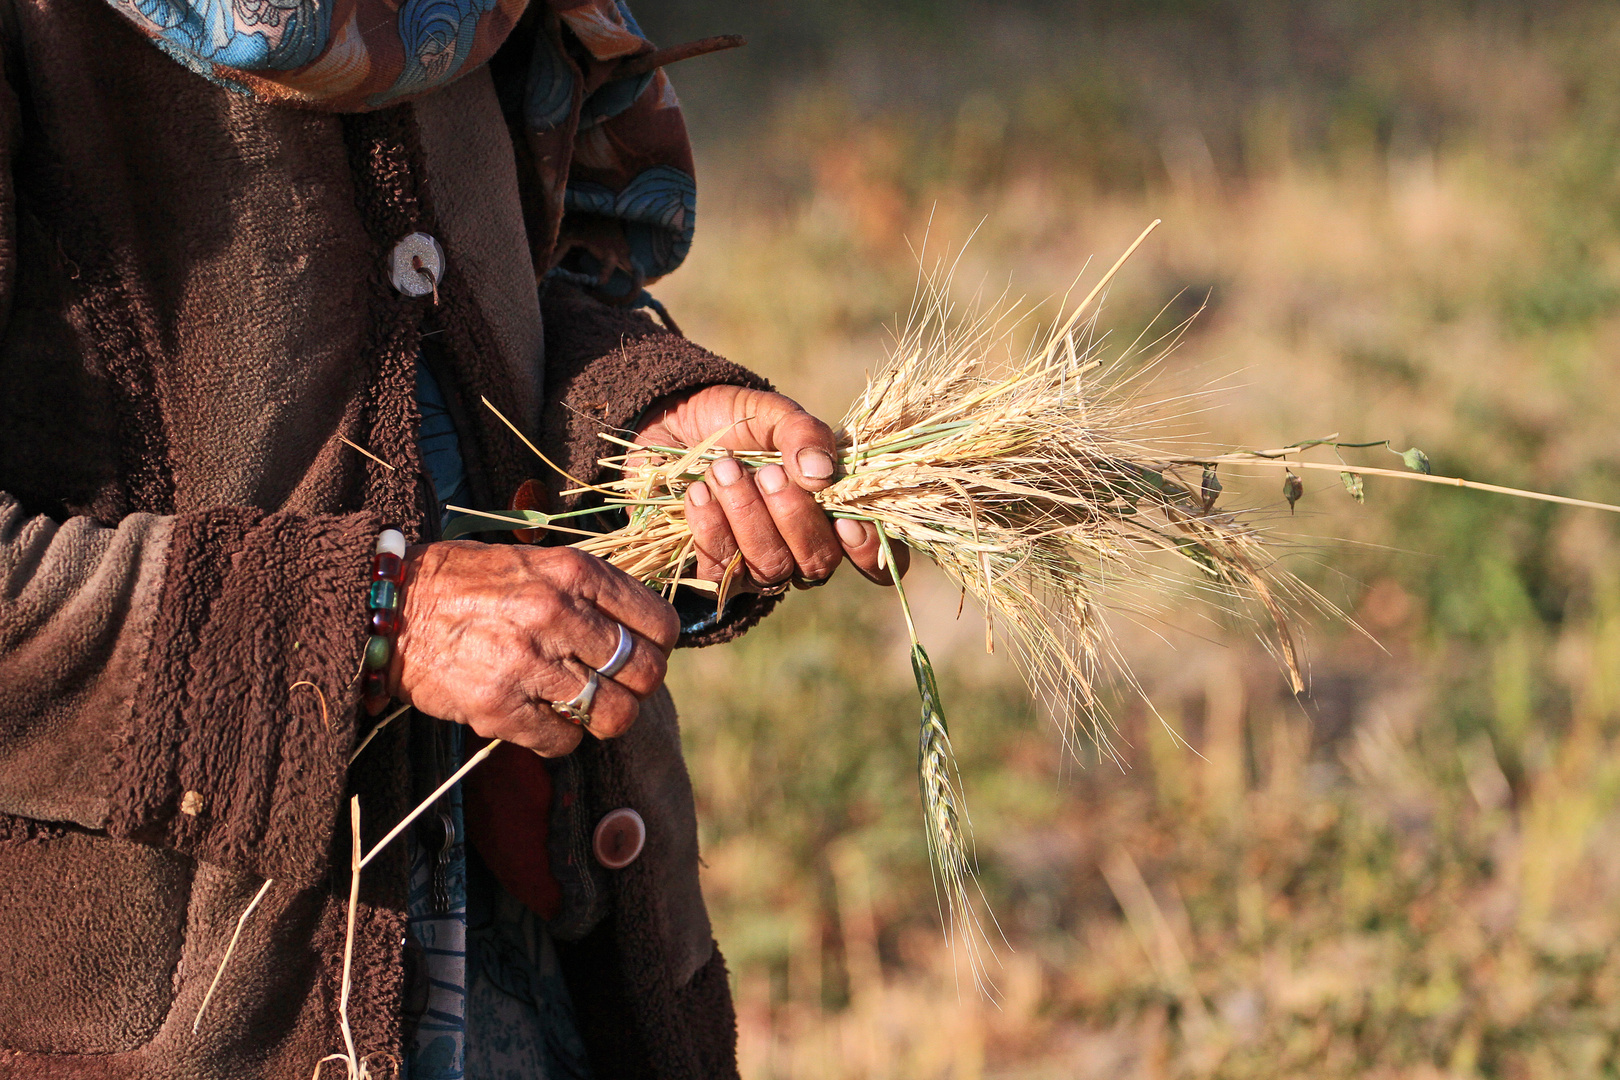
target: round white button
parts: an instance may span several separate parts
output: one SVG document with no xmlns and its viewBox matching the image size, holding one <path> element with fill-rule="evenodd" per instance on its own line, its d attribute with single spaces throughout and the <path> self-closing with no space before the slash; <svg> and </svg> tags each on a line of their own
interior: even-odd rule
<svg viewBox="0 0 1620 1080">
<path fill-rule="evenodd" d="M 594 854 L 600 864 L 609 869 L 617 870 L 628 866 L 638 858 L 645 845 L 646 829 L 644 821 L 636 811 L 628 808 L 621 808 L 612 811 L 603 817 L 594 831 L 593 840 Z"/>
<path fill-rule="evenodd" d="M 392 250 L 389 257 L 390 279 L 395 288 L 405 295 L 417 297 L 433 294 L 442 280 L 446 262 L 444 251 L 436 239 L 428 234 L 416 231 L 401 239 Z"/>
</svg>

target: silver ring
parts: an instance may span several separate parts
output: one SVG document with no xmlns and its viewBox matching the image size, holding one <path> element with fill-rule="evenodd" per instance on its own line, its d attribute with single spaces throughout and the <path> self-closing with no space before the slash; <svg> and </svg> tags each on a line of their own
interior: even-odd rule
<svg viewBox="0 0 1620 1080">
<path fill-rule="evenodd" d="M 634 639 L 625 626 L 617 623 L 618 639 L 614 653 L 607 663 L 596 670 L 601 676 L 611 678 L 621 671 L 626 665 L 631 657 L 634 647 Z"/>
<path fill-rule="evenodd" d="M 573 699 L 566 701 L 555 701 L 550 703 L 551 708 L 569 720 L 583 727 L 589 728 L 591 719 L 591 711 L 595 696 L 600 684 L 600 676 L 596 670 L 591 669 L 584 687 Z"/>
<path fill-rule="evenodd" d="M 757 594 L 762 597 L 772 597 L 784 594 L 788 589 L 790 585 L 789 581 L 767 584 L 760 584 L 756 585 Z"/>
</svg>

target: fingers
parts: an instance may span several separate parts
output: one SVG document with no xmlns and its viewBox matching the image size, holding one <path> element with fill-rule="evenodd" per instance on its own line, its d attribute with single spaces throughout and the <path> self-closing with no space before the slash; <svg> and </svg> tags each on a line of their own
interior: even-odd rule
<svg viewBox="0 0 1620 1080">
<path fill-rule="evenodd" d="M 891 570 L 898 570 L 898 576 L 903 577 L 909 566 L 909 549 L 891 540 L 890 545 L 897 566 L 893 568 L 879 566 L 882 548 L 875 527 L 869 523 L 840 517 L 835 524 L 835 531 L 845 553 L 853 565 L 870 580 L 882 585 L 893 585 L 895 577 Z"/>
<path fill-rule="evenodd" d="M 567 672 L 554 672 L 541 684 L 538 678 L 527 684 L 521 679 L 489 679 L 467 689 L 456 710 L 435 710 L 434 714 L 446 719 L 464 723 L 486 738 L 498 738 L 526 748 L 547 757 L 563 756 L 578 747 L 584 733 L 580 727 L 566 720 L 548 706 L 547 690 L 563 693 L 562 679 L 571 678 Z M 566 693 L 571 697 L 583 683 L 582 679 Z M 541 668 L 531 665 L 530 670 L 539 676 Z"/>
<path fill-rule="evenodd" d="M 570 554 L 560 557 L 570 561 L 563 571 L 569 591 L 589 601 L 604 614 L 655 646 L 666 655 L 673 650 L 680 633 L 679 617 L 671 606 L 658 595 L 601 559 L 567 548 L 554 550 Z M 610 627 L 603 663 L 611 653 L 616 636 Z"/>
<path fill-rule="evenodd" d="M 601 678 L 593 703 L 589 723 L 585 726 L 591 734 L 601 739 L 614 738 L 626 732 L 638 717 L 642 699 L 614 679 Z"/>
<path fill-rule="evenodd" d="M 762 434 L 762 444 L 781 452 L 784 471 L 802 491 L 814 492 L 828 487 L 834 481 L 836 456 L 836 440 L 830 427 L 787 398 L 771 394 L 761 396 L 764 400 L 760 407 L 765 415 L 760 418 L 770 429 Z"/>
<path fill-rule="evenodd" d="M 577 724 L 554 709 L 551 703 L 575 701 L 589 682 L 590 670 L 577 662 L 551 670 L 522 688 L 527 700 L 526 707 L 513 712 L 508 720 L 485 732 L 551 756 L 551 747 L 571 741 L 570 750 L 577 745 L 585 731 L 601 739 L 615 738 L 629 730 L 639 715 L 641 698 L 616 680 L 599 677 L 596 691 L 590 702 L 588 724 Z"/>
<path fill-rule="evenodd" d="M 533 722 L 526 724 L 513 724 L 504 740 L 526 748 L 544 757 L 561 757 L 573 752 L 584 738 L 584 728 L 567 721 L 547 707 L 535 710 Z"/>
<path fill-rule="evenodd" d="M 698 552 L 697 575 L 700 579 L 718 582 L 723 578 L 726 565 L 737 551 L 737 545 L 722 505 L 715 500 L 712 488 L 703 480 L 689 485 L 685 499 L 686 518 Z"/>
<path fill-rule="evenodd" d="M 793 576 L 797 565 L 792 550 L 780 532 L 754 479 L 735 458 L 723 457 L 714 462 L 707 475 L 707 486 L 724 515 L 735 549 L 741 551 L 750 575 L 756 583 L 769 585 L 787 581 Z M 713 560 L 724 561 L 728 556 L 723 539 L 713 534 L 709 542 L 719 549 L 706 552 Z"/>
<path fill-rule="evenodd" d="M 618 648 L 620 623 L 587 598 L 577 597 L 570 603 L 558 606 L 544 624 L 530 627 L 531 648 L 556 674 L 534 691 L 550 693 L 548 700 L 566 700 L 578 692 L 578 687 L 557 697 L 574 677 L 571 672 L 578 671 L 582 686 L 589 672 L 606 666 Z M 668 653 L 662 646 L 626 626 L 632 646 L 628 657 L 612 678 L 620 686 L 637 697 L 649 696 L 661 685 L 667 671 Z"/>
<path fill-rule="evenodd" d="M 641 702 L 657 685 L 644 692 L 626 685 L 617 679 L 598 676 L 596 689 L 589 702 L 589 720 L 579 724 L 554 708 L 554 703 L 577 701 L 590 681 L 591 669 L 576 660 L 540 673 L 519 690 L 525 700 L 520 707 L 503 710 L 504 719 L 476 726 L 480 733 L 519 744 L 545 756 L 557 756 L 575 750 L 585 731 L 600 739 L 616 738 L 629 730 L 639 716 Z M 619 677 L 628 675 L 628 667 Z"/>
<path fill-rule="evenodd" d="M 751 475 L 733 458 L 722 458 L 711 467 L 708 480 L 695 483 L 687 490 L 687 519 L 699 552 L 698 576 L 719 582 L 730 559 L 740 550 L 752 580 L 762 585 L 778 584 L 794 576 L 810 581 L 826 580 L 845 555 L 869 580 L 886 585 L 894 583 L 889 567 L 880 567 L 881 545 L 873 525 L 844 518 L 832 523 L 811 495 L 793 483 L 783 465 L 767 464 Z M 901 577 L 909 567 L 909 552 L 902 544 L 890 542 Z"/>
<path fill-rule="evenodd" d="M 785 466 L 768 464 L 758 470 L 754 479 L 774 526 L 791 553 L 798 576 L 811 581 L 821 581 L 829 577 L 841 562 L 843 555 L 831 521 L 811 494 L 792 480 Z"/>
<path fill-rule="evenodd" d="M 629 657 L 620 669 L 611 676 L 602 676 L 604 681 L 610 678 L 639 698 L 646 698 L 662 684 L 667 672 L 668 661 L 666 653 L 652 641 L 632 631 L 630 635 L 631 649 Z M 599 670 L 607 665 L 618 642 L 617 623 L 603 618 L 604 632 L 593 632 L 588 643 L 581 642 L 577 659 L 590 668 Z"/>
<path fill-rule="evenodd" d="M 551 756 L 572 751 L 581 737 L 579 727 L 556 713 L 549 703 L 576 699 L 597 667 L 607 666 L 618 648 L 621 624 L 630 634 L 630 652 L 612 678 L 601 677 L 590 710 L 592 732 L 607 739 L 625 732 L 639 713 L 639 700 L 655 692 L 665 677 L 668 653 L 680 632 L 675 611 L 653 592 L 596 558 L 571 550 L 452 542 L 420 546 L 412 552 L 412 590 L 408 592 L 395 649 L 396 696 L 427 713 Z"/>
<path fill-rule="evenodd" d="M 689 447 L 720 432 L 720 445 L 735 450 L 773 450 L 782 453 L 786 471 L 794 483 L 808 491 L 818 491 L 830 485 L 835 478 L 837 455 L 833 430 L 789 398 L 776 393 L 718 384 L 685 392 L 660 401 L 650 408 L 642 431 Z"/>
</svg>

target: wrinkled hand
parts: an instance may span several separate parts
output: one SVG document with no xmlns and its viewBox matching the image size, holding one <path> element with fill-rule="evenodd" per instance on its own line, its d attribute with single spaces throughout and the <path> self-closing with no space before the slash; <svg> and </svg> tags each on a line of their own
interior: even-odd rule
<svg viewBox="0 0 1620 1080">
<path fill-rule="evenodd" d="M 698 576 L 720 582 L 730 561 L 740 550 L 748 579 L 743 588 L 821 583 L 847 558 L 868 578 L 880 584 L 892 584 L 888 570 L 879 568 L 879 544 L 875 528 L 863 522 L 829 519 L 811 495 L 835 482 L 836 445 L 831 428 L 783 395 L 722 384 L 665 398 L 650 408 L 638 435 L 643 444 L 689 447 L 727 428 L 717 446 L 730 450 L 780 452 L 784 465 L 767 464 L 752 472 L 735 457 L 723 457 L 713 463 L 704 478 L 687 488 L 685 510 L 698 550 Z M 892 544 L 902 577 L 910 558 L 904 547 Z"/>
<path fill-rule="evenodd" d="M 617 622 L 632 632 L 634 649 L 626 665 L 612 678 L 602 677 L 592 710 L 590 733 L 606 739 L 623 733 L 636 720 L 641 702 L 661 686 L 680 627 L 674 608 L 642 585 L 598 558 L 571 549 L 452 541 L 414 546 L 406 554 L 406 588 L 391 686 L 396 697 L 431 715 L 465 724 L 484 737 L 505 739 L 550 757 L 567 754 L 581 741 L 583 730 L 551 709 L 548 702 L 571 700 L 584 686 L 590 669 L 608 664 L 618 643 Z"/>
</svg>

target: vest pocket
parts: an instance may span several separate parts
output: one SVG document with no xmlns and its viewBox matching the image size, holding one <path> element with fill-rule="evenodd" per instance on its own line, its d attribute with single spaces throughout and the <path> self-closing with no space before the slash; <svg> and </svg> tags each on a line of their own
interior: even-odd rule
<svg viewBox="0 0 1620 1080">
<path fill-rule="evenodd" d="M 170 851 L 72 830 L 58 837 L 0 844 L 0 1002 L 0 1050 L 50 1054 L 103 1054 L 135 1050 L 153 1039 L 166 1018 L 175 996 L 176 973 L 184 937 L 193 863 Z"/>
</svg>

